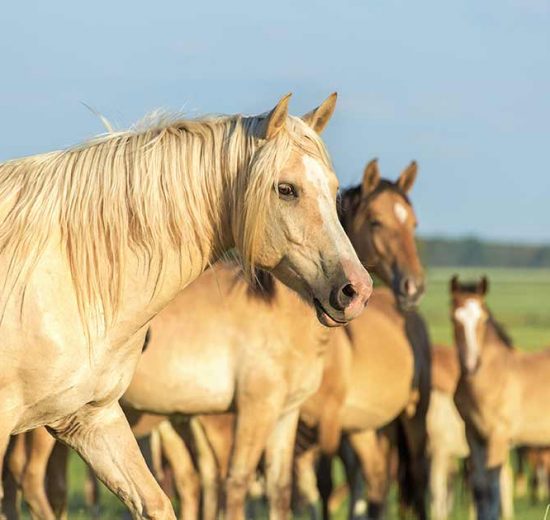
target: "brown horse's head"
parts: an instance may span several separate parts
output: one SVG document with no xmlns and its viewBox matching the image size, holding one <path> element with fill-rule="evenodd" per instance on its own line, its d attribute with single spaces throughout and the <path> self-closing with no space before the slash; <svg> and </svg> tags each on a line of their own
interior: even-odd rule
<svg viewBox="0 0 550 520">
<path fill-rule="evenodd" d="M 284 283 L 295 290 L 315 306 L 319 320 L 327 326 L 341 325 L 360 315 L 372 291 L 372 280 L 358 258 L 338 219 L 336 203 L 338 182 L 324 145 L 318 134 L 323 130 L 334 110 L 337 95 L 332 95 L 325 102 L 302 118 L 290 117 L 287 112 L 288 98 L 284 98 L 265 118 L 261 129 L 263 142 L 253 158 L 252 171 L 260 173 L 256 178 L 265 179 L 265 170 L 270 168 L 276 173 L 276 182 L 263 204 L 271 208 L 262 228 L 263 234 L 257 242 L 254 261 L 256 266 L 270 271 Z"/>
<path fill-rule="evenodd" d="M 414 161 L 404 170 L 396 182 L 389 181 L 380 177 L 377 160 L 373 160 L 365 168 L 362 185 L 346 190 L 342 196 L 341 217 L 344 227 L 354 246 L 361 261 L 391 287 L 401 308 L 407 309 L 417 304 L 424 291 L 424 276 L 415 241 L 416 217 L 408 196 L 417 175 L 417 166 Z"/>
<path fill-rule="evenodd" d="M 479 366 L 482 346 L 484 342 L 488 323 L 491 317 L 485 302 L 485 296 L 488 290 L 488 281 L 486 277 L 482 277 L 479 281 L 472 283 L 460 283 L 456 274 L 450 281 L 451 301 L 451 319 L 453 323 L 455 339 L 461 365 L 468 375 L 474 373 Z"/>
</svg>

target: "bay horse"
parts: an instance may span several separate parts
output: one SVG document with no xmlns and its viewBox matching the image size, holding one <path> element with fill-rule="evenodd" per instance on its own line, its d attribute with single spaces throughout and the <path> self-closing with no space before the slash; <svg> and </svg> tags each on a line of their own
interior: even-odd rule
<svg viewBox="0 0 550 520">
<path fill-rule="evenodd" d="M 550 372 L 550 349 L 534 353 L 524 353 L 513 348 L 510 338 L 492 315 L 486 303 L 489 282 L 485 276 L 475 283 L 461 283 L 456 275 L 449 284 L 452 300 L 451 315 L 461 372 L 455 395 L 455 402 L 466 426 L 466 434 L 471 454 L 472 466 L 472 485 L 478 520 L 497 520 L 499 516 L 499 473 L 508 456 L 509 448 L 514 445 L 545 446 L 550 445 L 550 421 L 544 412 L 550 399 L 550 389 L 546 383 Z"/>
<path fill-rule="evenodd" d="M 429 440 L 431 515 L 432 520 L 445 520 L 450 516 L 453 506 L 453 480 L 459 470 L 459 466 L 471 455 L 467 442 L 465 425 L 454 403 L 454 398 L 460 375 L 460 366 L 456 349 L 435 344 L 432 349 L 432 390 L 427 420 Z M 513 488 L 513 474 L 509 459 L 507 459 L 500 476 L 502 519 L 509 520 L 514 517 Z"/>
<path fill-rule="evenodd" d="M 3 288 L 0 298 L 0 331 L 2 335 L 0 382 L 0 465 L 10 436 L 45 424 L 59 440 L 74 448 L 92 467 L 100 479 L 122 500 L 136 518 L 173 518 L 172 506 L 148 470 L 118 402 L 131 380 L 150 320 L 186 286 L 227 250 L 238 249 L 248 277 L 258 268 L 269 270 L 315 306 L 319 320 L 330 326 L 341 325 L 360 314 L 371 291 L 371 281 L 339 223 L 336 210 L 337 183 L 325 147 L 316 130 L 323 129 L 335 108 L 335 94 L 302 119 L 288 115 L 289 96 L 284 97 L 271 111 L 260 116 L 224 116 L 194 120 L 171 118 L 131 131 L 109 134 L 68 150 L 9 161 L 0 165 L 0 278 Z"/>
<path fill-rule="evenodd" d="M 399 417 L 394 426 L 398 429 L 400 444 L 406 451 L 408 462 L 406 478 L 416 480 L 414 486 L 407 485 L 414 495 L 403 497 L 418 510 L 421 518 L 425 513 L 425 499 L 428 482 L 425 446 L 427 438 L 425 423 L 430 388 L 430 347 L 426 329 L 420 317 L 410 309 L 416 304 L 423 291 L 423 277 L 414 242 L 415 216 L 407 194 L 412 187 L 416 173 L 416 164 L 412 164 L 388 193 L 386 183 L 381 183 L 376 163 L 367 164 L 362 189 L 355 189 L 348 201 L 351 207 L 372 204 L 372 214 L 366 225 L 370 227 L 375 249 L 368 257 L 376 259 L 385 246 L 380 237 L 400 233 L 407 235 L 405 257 L 416 258 L 414 273 L 403 271 L 398 260 L 368 264 L 394 292 L 381 288 L 376 288 L 368 314 L 353 326 L 347 327 L 345 331 L 335 331 L 333 336 L 339 338 L 341 348 L 333 350 L 340 359 L 327 364 L 319 392 L 303 405 L 301 415 L 302 422 L 311 428 L 317 428 L 319 446 L 328 459 L 338 449 L 341 431 L 345 433 L 344 440 L 359 457 L 358 466 L 365 476 L 370 473 L 369 482 L 373 482 L 372 466 L 377 468 L 376 486 L 370 486 L 369 517 L 383 514 L 383 503 L 387 487 L 387 476 L 383 474 L 389 466 L 389 452 L 386 448 L 385 461 L 368 457 L 377 450 L 370 449 L 375 441 L 373 430 L 383 426 Z M 329 517 L 328 500 L 332 489 L 329 460 L 321 459 L 322 467 L 318 473 L 324 517 Z M 396 218 L 393 222 L 377 216 L 376 203 L 393 208 Z M 361 498 L 355 485 L 350 482 L 352 493 L 350 512 L 354 510 L 354 502 Z M 312 483 L 311 471 L 304 470 L 305 478 Z M 352 460 L 340 450 L 342 460 Z M 311 497 L 319 496 L 311 489 L 307 494 Z M 356 480 L 350 471 L 347 478 Z M 312 459 L 306 450 L 303 456 Z M 389 447 L 385 439 L 382 444 Z"/>
</svg>

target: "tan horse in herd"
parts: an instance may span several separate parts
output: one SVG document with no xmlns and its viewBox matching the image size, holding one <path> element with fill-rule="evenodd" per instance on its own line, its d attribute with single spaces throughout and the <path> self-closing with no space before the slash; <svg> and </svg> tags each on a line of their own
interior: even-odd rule
<svg viewBox="0 0 550 520">
<path fill-rule="evenodd" d="M 207 519 L 216 516 L 219 481 L 225 480 L 226 514 L 228 518 L 243 517 L 246 494 L 262 453 L 266 450 L 267 490 L 272 518 L 288 516 L 294 439 L 300 404 L 319 387 L 324 364 L 338 363 L 342 347 L 349 356 L 347 336 L 320 326 L 306 303 L 267 274 L 261 275 L 255 284 L 246 283 L 238 267 L 221 264 L 208 271 L 181 293 L 151 323 L 150 338 L 131 384 L 122 401 L 137 435 L 149 433 L 164 416 L 172 416 L 176 429 L 181 431 L 180 416 L 235 411 L 235 419 L 227 417 L 234 429 L 211 415 L 197 419 L 209 445 L 215 447 L 213 456 L 203 452 L 198 463 L 201 468 L 207 467 L 207 457 L 216 457 L 216 468 L 208 473 L 203 499 L 203 513 Z M 344 225 L 364 263 L 398 281 L 393 286 L 409 290 L 402 298 L 416 299 L 422 286 L 421 270 L 414 246 L 414 216 L 404 192 L 412 187 L 416 173 L 415 163 L 405 170 L 396 184 L 380 179 L 376 162 L 371 162 L 366 168 L 362 187 L 343 193 Z M 410 348 L 400 340 L 397 344 L 376 342 L 369 348 L 363 347 L 368 378 L 375 374 L 378 364 L 389 368 L 381 376 L 391 377 L 397 402 L 390 414 L 397 415 L 409 400 L 413 363 Z M 197 481 L 189 447 L 165 421 L 158 429 L 165 453 L 174 468 L 175 484 L 182 502 L 180 512 L 181 518 L 196 518 L 199 508 Z M 397 313 L 393 297 L 386 291 L 378 290 L 371 303 L 360 335 L 369 340 L 371 327 L 375 335 L 384 334 Z M 41 464 L 31 464 L 43 478 L 47 456 L 41 453 Z M 392 390 L 388 389 L 381 405 L 372 405 L 383 410 L 389 404 Z M 40 495 L 40 490 L 26 492 L 27 497 Z M 157 417 L 144 415 L 140 411 L 155 413 Z M 370 398 L 373 402 L 380 397 L 379 392 Z M 365 200 L 356 201 L 360 192 Z M 409 218 L 403 221 L 403 210 Z"/>
<path fill-rule="evenodd" d="M 398 324 L 403 322 L 392 295 L 387 290 L 377 289 L 358 329 L 350 333 L 355 339 L 352 347 L 347 333 L 340 334 L 340 328 L 321 336 L 313 334 L 301 318 L 307 309 L 302 310 L 297 302 L 289 302 L 289 322 L 281 320 L 275 310 L 283 304 L 277 287 L 270 314 L 271 325 L 264 324 L 256 312 L 256 319 L 270 335 L 270 342 L 284 334 L 288 341 L 295 341 L 288 333 L 296 328 L 303 333 L 299 340 L 308 351 L 324 364 L 322 407 L 326 414 L 322 419 L 325 423 L 342 405 L 341 384 L 349 375 L 349 357 L 353 349 L 359 351 L 358 366 L 363 369 L 350 382 L 363 381 L 357 397 L 362 402 L 368 394 L 367 408 L 359 408 L 359 413 L 366 413 L 370 423 L 375 424 L 389 420 L 401 412 L 410 399 L 413 368 L 412 352 Z M 225 477 L 223 468 L 228 467 L 229 477 L 226 489 L 229 509 L 232 505 L 231 477 L 243 439 L 247 439 L 246 450 L 254 455 L 246 465 L 245 477 L 240 478 L 239 505 L 241 512 L 249 482 L 255 471 L 262 451 L 266 447 L 267 492 L 273 518 L 288 514 L 292 439 L 295 433 L 297 408 L 318 385 L 322 364 L 310 362 L 307 368 L 316 379 L 314 383 L 303 375 L 307 360 L 296 358 L 297 345 L 290 350 L 294 357 L 288 360 L 281 347 L 277 347 L 278 358 L 266 354 L 266 347 L 256 354 L 254 365 L 256 390 L 247 392 L 250 403 L 237 404 L 237 428 L 234 438 L 227 436 L 227 421 L 212 422 L 206 417 L 199 419 L 207 439 L 226 439 L 225 443 L 209 442 L 219 447 L 213 451 L 220 470 L 219 481 Z M 423 284 L 422 272 L 414 244 L 415 218 L 406 194 L 413 186 L 417 169 L 414 163 L 403 172 L 397 183 L 380 179 L 377 163 L 373 161 L 366 167 L 362 185 L 342 194 L 342 222 L 362 260 L 394 286 L 399 298 L 405 301 L 415 301 L 421 292 Z M 293 406 L 294 415 L 284 438 L 266 439 L 263 433 L 264 417 L 277 411 L 285 419 L 285 408 L 280 405 L 282 395 L 286 395 L 286 406 Z M 295 375 L 300 393 L 298 399 L 279 374 Z M 324 440 L 334 448 L 338 445 L 339 431 L 331 430 Z M 143 358 L 144 371 L 160 372 L 146 362 L 147 350 Z M 238 332 L 247 331 L 252 326 L 245 322 L 238 324 Z M 386 381 L 387 390 L 383 393 L 373 385 Z M 277 485 L 272 476 L 272 472 L 279 472 L 281 480 Z M 193 370 L 200 373 L 206 366 L 194 364 Z M 124 399 L 134 400 L 131 386 Z M 182 329 L 178 335 L 178 341 L 188 334 Z M 209 503 L 217 493 L 208 490 Z M 152 374 L 138 378 L 142 381 L 151 380 Z M 276 464 L 275 460 L 284 458 L 285 462 Z M 227 335 L 231 328 L 226 327 L 222 330 Z M 240 355 L 238 359 L 246 360 L 248 356 Z M 218 429 L 223 429 L 224 435 L 219 434 Z"/>
<path fill-rule="evenodd" d="M 508 337 L 489 311 L 485 301 L 488 285 L 486 277 L 473 284 L 460 283 L 455 276 L 450 285 L 452 297 L 452 316 L 456 345 L 460 361 L 461 375 L 456 389 L 455 400 L 458 409 L 466 424 L 466 432 L 472 460 L 472 486 L 479 520 L 497 520 L 499 516 L 499 474 L 501 466 L 506 462 L 510 447 L 514 445 L 545 446 L 550 445 L 550 419 L 544 411 L 550 401 L 550 388 L 547 384 L 550 371 L 550 349 L 535 353 L 523 353 L 513 348 Z"/>
<path fill-rule="evenodd" d="M 269 270 L 315 305 L 319 319 L 327 325 L 341 325 L 360 314 L 371 291 L 371 281 L 339 223 L 335 205 L 337 182 L 324 146 L 318 135 L 334 111 L 335 95 L 303 119 L 288 116 L 288 95 L 268 114 L 254 117 L 230 116 L 199 120 L 168 120 L 142 130 L 111 134 L 69 150 L 10 161 L 0 165 L 0 278 L 4 287 L 0 299 L 2 337 L 0 379 L 0 462 L 11 435 L 44 425 L 59 439 L 76 450 L 91 465 L 100 479 L 125 503 L 135 518 L 173 518 L 172 506 L 149 471 L 118 401 L 132 380 L 150 320 L 225 251 L 235 248 L 240 252 L 246 273 L 253 273 L 255 267 Z"/>
</svg>

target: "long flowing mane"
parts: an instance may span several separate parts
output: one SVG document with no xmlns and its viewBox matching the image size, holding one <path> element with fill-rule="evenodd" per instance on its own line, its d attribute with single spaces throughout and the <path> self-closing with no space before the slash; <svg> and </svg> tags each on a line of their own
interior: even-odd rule
<svg viewBox="0 0 550 520">
<path fill-rule="evenodd" d="M 85 321 L 95 314 L 101 329 L 114 319 L 122 297 L 124 268 L 131 253 L 144 261 L 146 275 L 160 280 L 163 271 L 162 253 L 169 248 L 179 253 L 182 260 L 194 254 L 190 244 L 197 244 L 201 255 L 210 255 L 206 248 L 221 241 L 222 218 L 231 219 L 235 244 L 240 251 L 245 272 L 254 273 L 253 259 L 269 217 L 270 201 L 280 169 L 296 146 L 328 163 L 328 155 L 318 135 L 298 118 L 288 116 L 286 129 L 267 142 L 259 138 L 266 114 L 259 116 L 224 116 L 190 120 L 170 116 L 147 126 L 102 136 L 71 149 L 9 161 L 0 165 L 0 254 L 6 259 L 0 309 L 3 313 L 8 299 L 15 289 L 23 289 L 30 274 L 50 240 L 60 240 L 69 264 L 81 315 Z M 213 259 L 202 256 L 201 261 L 207 263 Z"/>
</svg>

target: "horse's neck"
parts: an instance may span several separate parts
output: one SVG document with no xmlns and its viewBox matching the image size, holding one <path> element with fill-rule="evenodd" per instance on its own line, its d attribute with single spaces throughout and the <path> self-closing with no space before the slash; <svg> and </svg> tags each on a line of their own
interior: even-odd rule
<svg viewBox="0 0 550 520">
<path fill-rule="evenodd" d="M 497 363 L 504 362 L 510 358 L 514 351 L 513 349 L 504 343 L 497 333 L 493 326 L 489 324 L 487 327 L 481 354 L 482 359 L 485 358 L 493 363 Z"/>
</svg>

